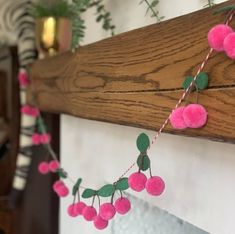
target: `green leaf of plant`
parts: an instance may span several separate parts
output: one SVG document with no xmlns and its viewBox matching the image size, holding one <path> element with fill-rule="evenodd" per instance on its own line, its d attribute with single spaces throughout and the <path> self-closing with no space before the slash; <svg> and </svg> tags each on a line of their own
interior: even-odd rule
<svg viewBox="0 0 235 234">
<path fill-rule="evenodd" d="M 234 9 L 235 9 L 235 5 L 228 5 L 230 6 L 226 6 L 215 10 L 213 14 L 217 14 L 230 11 Z"/>
<path fill-rule="evenodd" d="M 139 155 L 139 156 L 137 160 L 137 165 L 139 166 L 140 170 L 145 171 L 150 167 L 150 160 L 148 156 L 146 155 Z"/>
<path fill-rule="evenodd" d="M 145 152 L 148 148 L 150 144 L 150 142 L 149 138 L 145 133 L 141 133 L 138 137 L 137 140 L 136 145 L 137 143 L 137 148 L 138 148 L 140 152 Z"/>
<path fill-rule="evenodd" d="M 129 178 L 124 177 L 126 178 L 121 178 L 118 182 L 117 180 L 116 186 L 116 190 L 122 190 L 120 191 L 127 190 L 129 188 L 128 179 Z"/>
<path fill-rule="evenodd" d="M 96 191 L 92 189 L 88 189 L 90 188 L 87 189 L 86 188 L 82 194 L 83 199 L 84 198 L 88 198 L 93 197 L 96 193 Z"/>
<path fill-rule="evenodd" d="M 193 80 L 193 77 L 191 76 L 187 76 L 184 81 L 182 86 L 185 90 L 189 87 Z M 195 88 L 194 86 L 192 91 L 196 89 Z"/>
<path fill-rule="evenodd" d="M 79 188 L 82 181 L 82 180 L 83 179 L 79 178 L 76 183 L 73 187 L 73 193 L 72 191 L 73 196 L 75 196 Z"/>
<path fill-rule="evenodd" d="M 108 185 L 105 185 L 99 189 L 97 194 L 102 197 L 108 197 L 112 195 L 114 193 L 115 189 L 114 185 L 110 184 L 106 184 Z"/>
<path fill-rule="evenodd" d="M 60 168 L 60 169 L 57 170 L 57 173 L 60 178 L 67 178 L 67 174 L 64 170 Z"/>
<path fill-rule="evenodd" d="M 200 73 L 199 73 L 196 79 L 196 84 L 199 90 L 203 90 L 207 88 L 208 86 L 209 79 L 207 73 L 203 72 L 202 72 Z"/>
</svg>

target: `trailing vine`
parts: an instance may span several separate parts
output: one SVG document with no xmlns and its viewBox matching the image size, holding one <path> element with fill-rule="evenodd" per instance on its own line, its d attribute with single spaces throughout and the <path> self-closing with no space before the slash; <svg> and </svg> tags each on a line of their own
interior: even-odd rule
<svg viewBox="0 0 235 234">
<path fill-rule="evenodd" d="M 104 30 L 112 32 L 111 33 L 111 35 L 113 35 L 115 34 L 114 29 L 115 29 L 115 25 L 113 24 L 112 23 L 111 15 L 110 12 L 107 11 L 103 3 L 103 0 L 96 0 L 98 1 L 93 1 L 90 3 L 90 7 L 96 7 L 96 21 L 102 23 L 102 26 Z"/>
<path fill-rule="evenodd" d="M 159 13 L 158 9 L 157 11 L 156 8 L 159 3 L 159 0 L 153 0 L 150 2 L 147 0 L 143 0 L 139 3 L 142 4 L 144 2 L 146 3 L 148 7 L 147 6 L 146 14 L 150 11 L 152 12 L 151 17 L 155 17 L 157 20 L 157 22 L 160 22 L 164 17 L 165 16 L 160 16 Z"/>
<path fill-rule="evenodd" d="M 208 3 L 203 7 L 211 7 L 215 5 L 215 0 L 208 0 Z"/>
</svg>

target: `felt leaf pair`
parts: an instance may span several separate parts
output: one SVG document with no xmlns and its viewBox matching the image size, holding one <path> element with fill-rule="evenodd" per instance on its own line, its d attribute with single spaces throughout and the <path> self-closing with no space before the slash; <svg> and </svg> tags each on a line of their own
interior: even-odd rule
<svg viewBox="0 0 235 234">
<path fill-rule="evenodd" d="M 149 147 L 150 143 L 149 137 L 144 133 L 141 133 L 138 137 L 136 142 L 138 150 L 140 151 L 140 155 L 138 156 L 137 163 L 138 166 L 140 171 L 146 171 L 150 166 L 150 160 L 146 152 Z"/>
<path fill-rule="evenodd" d="M 209 79 L 207 73 L 201 72 L 201 74 L 200 72 L 196 78 L 195 83 L 196 84 L 192 86 L 192 91 L 195 91 L 196 89 L 201 90 L 203 90 L 207 88 L 208 86 Z M 192 76 L 187 76 L 184 81 L 182 86 L 185 90 L 188 89 L 188 88 L 193 81 L 194 77 Z"/>
</svg>

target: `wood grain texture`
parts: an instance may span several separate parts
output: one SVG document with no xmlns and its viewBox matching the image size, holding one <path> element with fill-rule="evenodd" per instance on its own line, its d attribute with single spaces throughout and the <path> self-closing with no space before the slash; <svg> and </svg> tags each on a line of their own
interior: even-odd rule
<svg viewBox="0 0 235 234">
<path fill-rule="evenodd" d="M 157 24 L 135 30 L 79 48 L 75 53 L 68 52 L 56 57 L 38 61 L 31 67 L 32 85 L 28 97 L 30 103 L 34 98 L 41 109 L 45 111 L 68 114 L 84 118 L 109 122 L 155 130 L 159 128 L 167 117 L 181 95 L 183 91 L 181 87 L 185 76 L 194 74 L 209 50 L 206 36 L 211 27 L 224 21 L 225 15 L 212 15 L 212 9 L 206 9 L 183 16 Z M 203 129 L 178 131 L 174 130 L 168 125 L 164 132 L 207 138 L 222 141 L 235 142 L 235 63 L 226 57 L 224 53 L 214 53 L 204 70 L 209 73 L 210 79 L 209 89 L 199 94 L 199 102 L 205 106 L 209 113 L 208 124 Z M 218 7 L 234 3 L 234 0 L 216 6 Z M 191 100 L 195 102 L 196 98 L 193 93 Z M 32 98 L 32 89 L 36 95 Z M 234 28 L 235 24 L 233 19 L 232 25 Z"/>
</svg>

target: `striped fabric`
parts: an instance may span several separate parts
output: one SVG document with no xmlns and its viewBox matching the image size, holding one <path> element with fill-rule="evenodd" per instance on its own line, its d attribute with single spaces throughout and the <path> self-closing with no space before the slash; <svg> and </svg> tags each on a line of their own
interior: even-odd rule
<svg viewBox="0 0 235 234">
<path fill-rule="evenodd" d="M 16 45 L 18 49 L 19 62 L 20 68 L 19 72 L 25 71 L 26 67 L 33 62 L 36 56 L 35 42 L 34 25 L 35 24 L 34 19 L 29 13 L 29 11 L 32 6 L 32 2 L 24 0 L 0 0 L 0 46 Z M 26 185 L 27 177 L 32 157 L 32 142 L 31 137 L 34 131 L 35 127 L 35 119 L 34 117 L 23 114 L 21 116 L 21 126 L 19 146 L 19 152 L 17 158 L 16 166 L 16 170 L 13 182 L 13 187 L 11 195 L 11 201 L 12 205 L 16 205 L 20 199 L 23 191 Z M 25 88 L 21 87 L 20 91 L 20 95 L 21 105 L 22 107 L 26 102 L 26 95 Z"/>
</svg>

